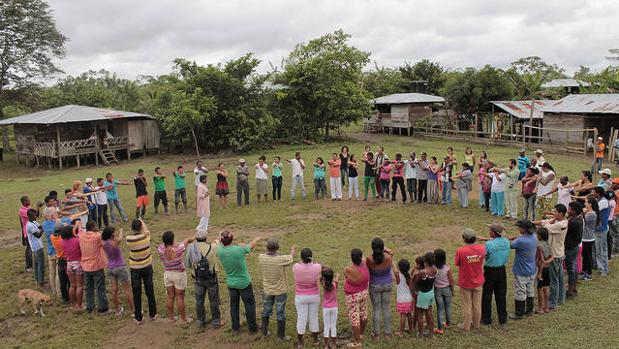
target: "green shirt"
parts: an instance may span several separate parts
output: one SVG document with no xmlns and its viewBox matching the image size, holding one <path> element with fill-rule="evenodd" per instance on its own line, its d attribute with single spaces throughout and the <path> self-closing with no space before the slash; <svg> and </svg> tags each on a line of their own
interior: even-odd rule
<svg viewBox="0 0 619 349">
<path fill-rule="evenodd" d="M 160 176 L 154 176 L 153 178 L 155 189 L 155 191 L 165 191 L 165 178 Z"/>
<path fill-rule="evenodd" d="M 517 191 L 518 187 L 517 183 L 519 182 L 519 176 L 520 172 L 517 167 L 514 167 L 513 169 L 508 172 L 507 171 L 505 186 L 506 191 Z"/>
<path fill-rule="evenodd" d="M 272 176 L 277 177 L 281 177 L 282 175 L 282 168 L 283 166 L 280 162 L 279 164 L 273 163 L 273 165 Z"/>
<path fill-rule="evenodd" d="M 240 289 L 246 289 L 251 283 L 251 278 L 248 272 L 245 255 L 250 253 L 251 249 L 249 245 L 234 245 L 232 246 L 221 246 L 217 250 L 217 255 L 225 272 L 227 280 L 227 284 L 229 288 Z"/>
<path fill-rule="evenodd" d="M 325 177 L 325 171 L 326 171 L 325 167 L 322 167 L 314 166 L 314 179 L 324 179 Z"/>
<path fill-rule="evenodd" d="M 181 189 L 185 189 L 186 185 L 185 178 L 185 173 L 181 174 L 177 172 L 174 172 L 175 184 L 175 189 L 177 190 Z"/>
</svg>

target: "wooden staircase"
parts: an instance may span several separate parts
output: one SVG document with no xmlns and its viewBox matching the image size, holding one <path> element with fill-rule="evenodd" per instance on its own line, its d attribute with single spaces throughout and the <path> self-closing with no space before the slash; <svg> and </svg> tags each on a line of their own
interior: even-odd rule
<svg viewBox="0 0 619 349">
<path fill-rule="evenodd" d="M 117 158 L 116 158 L 114 150 L 106 149 L 101 149 L 99 153 L 105 165 L 117 164 L 118 162 Z"/>
</svg>

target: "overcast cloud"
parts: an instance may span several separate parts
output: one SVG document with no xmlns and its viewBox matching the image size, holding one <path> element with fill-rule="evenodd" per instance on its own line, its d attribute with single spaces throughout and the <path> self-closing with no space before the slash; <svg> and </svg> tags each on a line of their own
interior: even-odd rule
<svg viewBox="0 0 619 349">
<path fill-rule="evenodd" d="M 205 64 L 224 61 L 252 51 L 262 62 L 260 71 L 268 71 L 270 62 L 276 65 L 298 44 L 340 28 L 351 35 L 355 47 L 371 52 L 371 59 L 384 66 L 396 66 L 405 62 L 428 58 L 451 68 L 471 66 L 478 67 L 488 64 L 504 67 L 519 57 L 537 55 L 572 72 L 584 65 L 597 69 L 610 64 L 605 58 L 609 48 L 619 48 L 619 1 L 615 0 L 491 0 L 279 0 L 243 1 L 233 0 L 211 1 L 183 0 L 108 0 L 102 1 L 50 0 L 59 29 L 69 38 L 66 58 L 59 64 L 67 74 L 76 75 L 87 70 L 107 69 L 129 79 L 140 75 L 157 75 L 169 72 L 174 58 L 183 57 Z"/>
</svg>

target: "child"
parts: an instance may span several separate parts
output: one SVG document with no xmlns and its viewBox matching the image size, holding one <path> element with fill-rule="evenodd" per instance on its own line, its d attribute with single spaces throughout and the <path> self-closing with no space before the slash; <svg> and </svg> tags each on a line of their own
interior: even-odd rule
<svg viewBox="0 0 619 349">
<path fill-rule="evenodd" d="M 282 171 L 283 165 L 279 156 L 275 156 L 274 161 L 272 165 L 273 169 L 272 174 L 272 193 L 273 201 L 281 201 L 281 193 L 283 182 Z"/>
<path fill-rule="evenodd" d="M 411 282 L 410 271 L 410 262 L 405 259 L 401 259 L 398 263 L 397 267 L 393 266 L 394 273 L 397 286 L 397 296 L 396 309 L 400 316 L 400 328 L 399 332 L 396 332 L 396 336 L 401 337 L 405 330 L 407 320 L 408 322 L 409 333 L 413 333 L 414 328 L 413 325 L 413 318 L 412 314 L 413 300 L 411 290 L 409 286 Z"/>
<path fill-rule="evenodd" d="M 379 194 L 382 202 L 389 199 L 389 189 L 391 170 L 391 166 L 389 161 L 386 159 L 380 167 L 379 172 L 379 178 L 381 189 L 380 187 Z"/>
<path fill-rule="evenodd" d="M 427 252 L 423 257 L 423 269 L 419 268 L 415 273 L 413 277 L 413 281 L 417 290 L 417 300 L 415 306 L 415 310 L 418 320 L 417 324 L 418 332 L 417 336 L 420 338 L 425 335 L 431 338 L 434 328 L 433 316 L 431 307 L 434 302 L 434 283 L 437 273 L 437 269 L 435 266 L 435 261 L 433 252 Z M 425 314 L 426 331 L 424 331 L 424 324 L 421 320 Z"/>
<path fill-rule="evenodd" d="M 409 281 L 409 287 L 411 291 L 413 300 L 412 304 L 413 308 L 413 328 L 416 328 L 418 323 L 421 321 L 423 324 L 423 319 L 419 319 L 419 314 L 416 310 L 416 305 L 418 298 L 418 294 L 416 286 L 413 277 L 418 271 L 424 269 L 424 263 L 423 256 L 418 256 L 415 260 L 415 267 Z"/>
<path fill-rule="evenodd" d="M 162 173 L 160 167 L 156 167 L 154 171 L 156 176 L 153 176 L 153 180 L 155 188 L 154 199 L 154 212 L 156 216 L 158 213 L 158 209 L 160 201 L 164 205 L 164 213 L 167 217 L 168 213 L 168 203 L 167 194 L 165 188 L 165 180 L 166 176 Z"/>
<path fill-rule="evenodd" d="M 437 269 L 437 275 L 434 282 L 434 287 L 435 299 L 437 306 L 437 327 L 434 331 L 435 334 L 443 334 L 445 329 L 451 324 L 451 306 L 453 294 L 454 281 L 451 268 L 446 261 L 446 252 L 442 249 L 437 249 L 434 251 L 435 261 L 435 265 Z"/>
<path fill-rule="evenodd" d="M 183 208 L 185 213 L 187 213 L 187 202 L 186 185 L 184 169 L 182 165 L 179 165 L 176 171 L 173 173 L 175 181 L 175 211 L 177 215 L 178 212 L 179 201 L 182 201 Z"/>
<path fill-rule="evenodd" d="M 146 208 L 149 202 L 148 194 L 146 188 L 148 184 L 144 173 L 143 169 L 139 169 L 136 176 L 134 178 L 134 183 L 136 191 L 136 219 L 144 219 L 146 211 Z"/>
<path fill-rule="evenodd" d="M 229 193 L 229 186 L 227 181 L 228 173 L 225 168 L 223 163 L 219 163 L 216 172 L 217 179 L 216 188 L 216 194 L 218 195 L 219 199 L 220 208 L 227 208 L 227 196 Z"/>
<path fill-rule="evenodd" d="M 538 246 L 537 247 L 537 268 L 538 272 L 537 275 L 538 282 L 537 286 L 538 296 L 538 304 L 536 313 L 541 314 L 550 312 L 548 304 L 550 280 L 549 265 L 554 259 L 548 240 L 549 236 L 549 232 L 547 228 L 541 227 L 537 229 Z"/>
<path fill-rule="evenodd" d="M 38 211 L 34 209 L 29 209 L 27 212 L 28 222 L 26 225 L 26 230 L 28 241 L 32 251 L 34 264 L 34 277 L 39 287 L 45 287 L 45 282 L 44 274 L 45 270 L 45 260 L 42 236 L 43 236 L 43 229 L 36 220 L 38 215 Z"/>
<path fill-rule="evenodd" d="M 325 348 L 336 348 L 337 331 L 336 329 L 338 313 L 337 292 L 338 282 L 339 278 L 337 274 L 334 278 L 333 270 L 325 267 L 322 271 L 321 283 L 323 287 L 323 313 L 324 335 Z"/>
<path fill-rule="evenodd" d="M 124 309 L 120 305 L 118 294 L 118 287 L 121 286 L 125 295 L 126 299 L 132 313 L 134 312 L 133 296 L 130 281 L 129 273 L 121 250 L 119 246 L 120 242 L 123 238 L 123 231 L 121 228 L 117 235 L 115 227 L 106 227 L 102 232 L 103 248 L 108 258 L 108 277 L 110 281 L 112 301 L 115 309 L 115 314 L 118 316 L 122 314 Z"/>
<path fill-rule="evenodd" d="M 256 191 L 256 195 L 259 203 L 261 202 L 261 196 L 264 196 L 264 201 L 267 202 L 268 190 L 268 166 L 265 162 L 267 158 L 263 155 L 259 157 L 259 162 L 255 166 Z"/>
<path fill-rule="evenodd" d="M 333 201 L 340 200 L 342 199 L 342 197 L 341 168 L 340 170 L 341 161 L 337 153 L 332 153 L 332 159 L 328 162 L 329 168 L 330 186 L 331 196 Z"/>
<path fill-rule="evenodd" d="M 326 191 L 325 174 L 325 167 L 324 160 L 319 156 L 313 166 L 314 170 L 314 175 L 313 173 L 314 179 L 315 193 L 315 199 L 319 198 L 324 199 L 327 195 Z"/>
<path fill-rule="evenodd" d="M 84 279 L 83 270 L 81 266 L 81 252 L 78 232 L 80 232 L 81 223 L 78 219 L 75 226 L 68 225 L 63 227 L 61 231 L 61 244 L 67 264 L 66 271 L 69 281 L 69 301 L 76 311 L 82 311 L 83 309 L 82 305 L 84 285 Z"/>
</svg>

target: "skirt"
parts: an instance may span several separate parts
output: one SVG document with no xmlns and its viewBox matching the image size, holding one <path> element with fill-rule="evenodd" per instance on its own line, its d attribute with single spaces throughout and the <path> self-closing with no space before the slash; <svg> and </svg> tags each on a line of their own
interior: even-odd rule
<svg viewBox="0 0 619 349">
<path fill-rule="evenodd" d="M 435 300 L 434 290 L 433 287 L 430 291 L 426 292 L 417 291 L 417 295 L 416 308 L 423 309 L 428 309 L 434 304 Z"/>
<path fill-rule="evenodd" d="M 406 302 L 402 303 L 398 302 L 396 304 L 396 309 L 399 314 L 403 315 L 412 313 L 413 303 L 414 302 Z"/>
<path fill-rule="evenodd" d="M 227 181 L 218 181 L 216 184 L 216 194 L 222 196 L 228 195 L 229 193 L 229 187 Z"/>
<path fill-rule="evenodd" d="M 267 179 L 256 179 L 256 195 L 267 195 L 268 193 L 268 183 Z"/>
</svg>

